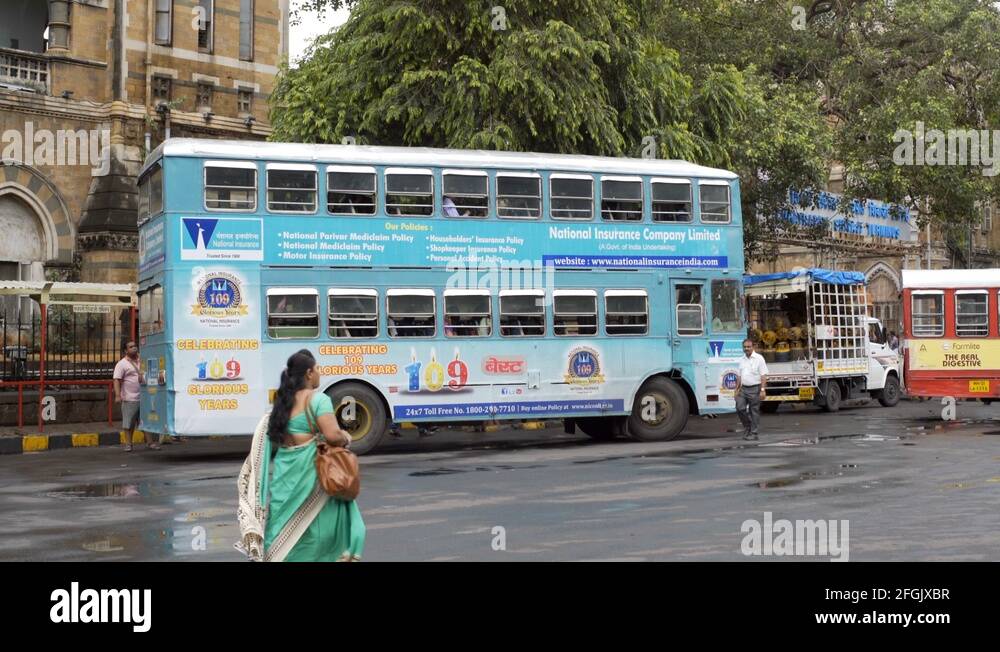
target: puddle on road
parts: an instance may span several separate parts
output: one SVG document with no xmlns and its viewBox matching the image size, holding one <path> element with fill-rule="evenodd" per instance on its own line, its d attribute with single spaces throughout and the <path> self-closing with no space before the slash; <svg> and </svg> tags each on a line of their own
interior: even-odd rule
<svg viewBox="0 0 1000 652">
<path fill-rule="evenodd" d="M 797 475 L 780 477 L 751 483 L 746 486 L 761 489 L 780 488 L 799 484 L 808 480 L 826 478 L 841 477 L 855 471 L 859 468 L 859 464 L 848 463 L 839 465 L 828 471 L 811 471 L 803 472 Z"/>
<path fill-rule="evenodd" d="M 423 471 L 418 471 L 407 474 L 411 477 L 430 477 L 465 473 L 472 472 L 494 472 L 516 470 L 546 468 L 548 465 L 526 465 L 522 466 L 500 465 L 490 467 L 482 466 L 466 469 L 440 468 Z"/>
<path fill-rule="evenodd" d="M 146 484 L 146 495 L 148 495 L 148 483 L 99 483 L 74 486 L 47 492 L 46 496 L 57 498 L 77 499 L 86 498 L 121 498 L 140 497 L 144 495 L 140 488 L 142 484 Z"/>
</svg>

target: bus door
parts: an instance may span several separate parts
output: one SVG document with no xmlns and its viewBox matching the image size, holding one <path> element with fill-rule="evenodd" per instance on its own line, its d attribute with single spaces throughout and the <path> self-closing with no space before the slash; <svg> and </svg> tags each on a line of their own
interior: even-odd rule
<svg viewBox="0 0 1000 652">
<path fill-rule="evenodd" d="M 703 362 L 706 356 L 705 347 L 706 320 L 705 279 L 686 278 L 673 280 L 670 282 L 671 301 L 673 308 L 673 320 L 672 329 L 669 334 L 670 338 L 673 367 L 681 369 L 692 387 L 696 387 L 696 377 L 693 366 L 695 362 Z"/>
</svg>

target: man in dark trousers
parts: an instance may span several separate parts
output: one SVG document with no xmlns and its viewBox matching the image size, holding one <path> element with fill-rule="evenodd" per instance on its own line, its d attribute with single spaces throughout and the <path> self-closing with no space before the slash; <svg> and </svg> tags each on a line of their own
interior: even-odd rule
<svg viewBox="0 0 1000 652">
<path fill-rule="evenodd" d="M 760 402 L 764 398 L 768 371 L 765 361 L 762 356 L 754 351 L 753 342 L 749 339 L 744 339 L 743 344 L 744 358 L 741 359 L 735 396 L 737 414 L 744 428 L 744 440 L 753 441 L 758 439 L 758 429 L 760 417 Z"/>
</svg>

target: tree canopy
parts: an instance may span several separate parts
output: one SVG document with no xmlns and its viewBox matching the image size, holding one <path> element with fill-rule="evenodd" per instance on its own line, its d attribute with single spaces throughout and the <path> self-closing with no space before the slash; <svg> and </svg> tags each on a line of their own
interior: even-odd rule
<svg viewBox="0 0 1000 652">
<path fill-rule="evenodd" d="M 462 0 L 308 0 L 307 9 L 351 7 L 350 19 L 339 29 L 317 40 L 300 67 L 283 69 L 272 103 L 273 139 L 334 143 L 349 135 L 363 143 L 636 156 L 655 138 L 657 155 L 732 169 L 741 176 L 748 257 L 766 257 L 764 229 L 786 229 L 775 220 L 758 223 L 757 215 L 774 215 L 785 205 L 788 189 L 823 186 L 833 161 L 844 164 L 849 196 L 877 198 L 926 209 L 945 227 L 976 219 L 976 202 L 998 194 L 997 177 L 982 175 L 982 166 L 905 166 L 893 161 L 899 129 L 914 130 L 920 121 L 929 129 L 987 129 L 998 120 L 1000 13 L 989 0 L 828 0 L 808 2 L 741 0 L 513 0 L 468 3 Z"/>
</svg>

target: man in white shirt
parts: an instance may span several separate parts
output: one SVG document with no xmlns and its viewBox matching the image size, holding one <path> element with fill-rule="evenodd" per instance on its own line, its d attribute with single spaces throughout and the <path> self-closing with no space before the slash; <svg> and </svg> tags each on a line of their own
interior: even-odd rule
<svg viewBox="0 0 1000 652">
<path fill-rule="evenodd" d="M 764 358 L 753 350 L 753 342 L 747 338 L 743 343 L 743 350 L 746 356 L 740 360 L 740 367 L 735 395 L 737 414 L 744 428 L 744 440 L 757 440 L 760 415 L 760 402 L 764 397 L 768 371 Z"/>
</svg>

